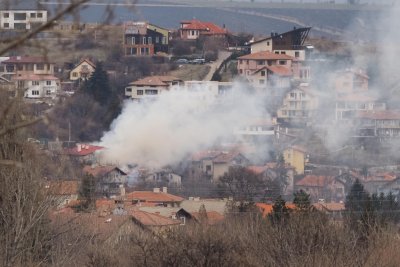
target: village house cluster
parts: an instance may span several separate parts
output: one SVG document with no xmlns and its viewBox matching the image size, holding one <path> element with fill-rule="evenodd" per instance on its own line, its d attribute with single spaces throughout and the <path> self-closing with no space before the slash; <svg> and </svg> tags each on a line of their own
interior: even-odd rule
<svg viewBox="0 0 400 267">
<path fill-rule="evenodd" d="M 219 74 L 223 65 L 230 61 L 235 65 L 235 77 L 229 81 L 219 79 L 195 80 L 179 78 L 169 75 L 152 75 L 132 80 L 125 85 L 124 92 L 125 99 L 139 105 L 143 101 L 152 101 L 169 92 L 181 93 L 189 92 L 204 102 L 204 106 L 221 103 L 234 85 L 233 79 L 238 79 L 248 88 L 249 94 L 255 92 L 267 98 L 270 117 L 254 118 L 244 127 L 228 129 L 240 142 L 227 145 L 208 147 L 200 151 L 193 151 L 182 160 L 181 169 L 171 166 L 155 169 L 136 165 L 120 166 L 116 163 L 111 164 L 102 161 L 101 154 L 106 148 L 91 144 L 55 141 L 47 143 L 43 149 L 65 156 L 81 167 L 81 178 L 87 175 L 95 178 L 96 184 L 94 189 L 95 203 L 94 212 L 77 215 L 73 208 L 81 202 L 80 191 L 83 182 L 79 179 L 48 180 L 45 188 L 58 204 L 54 215 L 56 223 L 64 223 L 75 216 L 74 223 L 82 224 L 95 232 L 99 231 L 101 240 L 119 240 L 128 232 L 144 230 L 161 231 L 173 227 L 182 227 L 189 223 L 203 223 L 205 213 L 207 224 L 215 224 L 223 221 L 228 213 L 228 205 L 234 200 L 229 197 L 221 198 L 217 195 L 207 198 L 191 195 L 185 198 L 170 192 L 182 192 L 187 181 L 197 184 L 217 185 L 222 177 L 233 167 L 241 167 L 259 176 L 264 181 L 286 179 L 279 193 L 291 202 L 294 192 L 302 190 L 308 194 L 317 209 L 329 214 L 340 221 L 346 195 L 352 183 L 358 178 L 370 193 L 400 194 L 400 182 L 397 169 L 371 168 L 365 170 L 317 162 L 320 155 L 300 138 L 301 134 L 314 127 L 318 129 L 328 124 L 351 128 L 345 137 L 360 143 L 383 143 L 400 137 L 400 111 L 389 109 L 384 100 L 369 89 L 369 76 L 363 69 L 350 67 L 332 72 L 332 81 L 326 81 L 325 88 L 319 88 L 315 82 L 318 78 L 313 74 L 315 47 L 307 41 L 311 27 L 295 28 L 283 33 L 272 32 L 268 37 L 248 39 L 244 45 L 236 45 L 236 35 L 228 30 L 226 26 L 193 19 L 180 22 L 180 29 L 172 30 L 144 21 L 127 21 L 121 25 L 112 25 L 122 33 L 120 47 L 125 58 L 160 57 L 182 69 L 187 66 L 188 58 L 172 58 L 171 48 L 174 42 L 180 42 L 188 46 L 201 42 L 217 43 L 220 50 L 228 51 L 231 55 L 223 61 L 206 62 L 205 54 L 191 59 L 193 64 L 216 64 L 215 73 Z M 0 58 L 0 86 L 13 93 L 21 91 L 28 102 L 32 99 L 51 100 L 54 105 L 59 97 L 68 97 L 95 73 L 97 62 L 96 58 L 79 58 L 67 68 L 56 63 L 50 58 L 34 55 L 15 55 Z M 41 10 L 11 11 L 0 11 L 0 29 L 5 30 L 29 30 L 47 21 L 47 12 Z M 66 22 L 60 22 L 52 27 L 57 31 L 83 31 L 91 25 L 82 25 L 78 28 Z M 272 199 L 261 199 L 254 199 L 264 217 L 272 211 Z M 266 145 L 265 158 L 257 159 L 255 150 L 260 149 L 261 144 Z M 135 190 L 134 185 L 140 182 L 146 184 L 149 190 Z M 284 159 L 281 165 L 278 160 L 280 156 Z M 200 186 L 200 191 L 208 189 Z"/>
</svg>

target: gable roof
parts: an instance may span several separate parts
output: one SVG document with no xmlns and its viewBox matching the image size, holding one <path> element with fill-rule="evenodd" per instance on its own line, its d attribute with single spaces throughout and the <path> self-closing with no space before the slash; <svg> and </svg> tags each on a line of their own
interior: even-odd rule
<svg viewBox="0 0 400 267">
<path fill-rule="evenodd" d="M 265 66 L 255 71 L 254 74 L 259 72 L 262 70 L 268 70 L 275 74 L 275 75 L 282 76 L 286 76 L 288 77 L 293 76 L 293 72 L 289 68 L 282 66 L 276 65 L 272 65 L 274 66 Z"/>
<path fill-rule="evenodd" d="M 79 150 L 78 145 L 73 147 L 73 148 L 66 149 L 65 148 L 64 153 L 71 156 L 86 156 L 90 154 L 92 154 L 97 151 L 100 150 L 104 149 L 104 147 L 92 145 L 84 144 L 80 144 L 80 148 Z"/>
<path fill-rule="evenodd" d="M 6 60 L 2 62 L 5 63 L 51 63 L 48 59 L 44 57 L 34 56 L 13 56 Z"/>
<path fill-rule="evenodd" d="M 144 191 L 135 191 L 125 195 L 125 199 L 129 201 L 136 200 L 142 201 L 145 202 L 182 202 L 184 199 L 181 197 L 177 196 L 167 193 L 162 192 Z"/>
<path fill-rule="evenodd" d="M 47 182 L 45 186 L 46 190 L 47 193 L 51 195 L 77 195 L 79 191 L 79 181 L 75 180 L 54 180 L 56 181 L 51 181 Z"/>
<path fill-rule="evenodd" d="M 334 178 L 333 176 L 326 176 L 310 175 L 306 175 L 305 177 L 296 182 L 296 186 L 300 186 L 319 187 L 323 187 L 332 182 L 333 182 Z"/>
<path fill-rule="evenodd" d="M 133 82 L 132 82 L 128 85 L 147 86 L 169 86 L 169 82 L 170 83 L 174 81 L 182 81 L 182 80 L 173 76 L 149 76 Z"/>
<path fill-rule="evenodd" d="M 58 78 L 52 75 L 46 75 L 28 74 L 23 74 L 25 75 L 17 76 L 16 76 L 11 79 L 18 81 L 46 81 L 51 80 L 56 81 L 60 80 Z"/>
<path fill-rule="evenodd" d="M 76 65 L 75 65 L 74 69 L 80 65 L 85 62 L 94 68 L 96 68 L 96 66 L 93 62 L 86 58 L 84 59 L 83 59 Z"/>
<path fill-rule="evenodd" d="M 212 225 L 214 225 L 224 220 L 224 216 L 221 214 L 215 211 L 206 211 L 207 217 L 207 224 Z M 191 214 L 198 222 L 200 219 L 200 213 L 198 212 L 192 212 Z"/>
<path fill-rule="evenodd" d="M 177 225 L 181 224 L 181 221 L 162 216 L 158 214 L 148 212 L 135 209 L 130 212 L 130 215 L 132 215 L 134 221 L 139 222 L 141 225 L 146 226 L 164 226 Z"/>
<path fill-rule="evenodd" d="M 277 54 L 267 51 L 261 51 L 259 52 L 242 56 L 237 59 L 241 60 L 294 60 L 295 58 L 285 54 Z"/>
<path fill-rule="evenodd" d="M 232 161 L 237 157 L 239 156 L 243 158 L 245 157 L 239 152 L 235 151 L 230 151 L 228 152 L 222 152 L 216 157 L 213 160 L 214 163 L 228 163 Z"/>
<path fill-rule="evenodd" d="M 196 30 L 205 31 L 200 33 L 202 34 L 226 34 L 227 30 L 218 26 L 213 23 L 209 22 L 205 22 L 194 19 L 193 20 L 187 21 L 182 21 L 181 24 L 185 25 L 180 29 L 187 30 Z"/>
<path fill-rule="evenodd" d="M 83 172 L 89 174 L 93 175 L 95 177 L 100 177 L 105 175 L 115 170 L 119 172 L 123 175 L 127 175 L 127 174 L 117 167 L 112 165 L 108 166 L 97 166 L 93 167 L 88 165 L 83 168 Z"/>
</svg>

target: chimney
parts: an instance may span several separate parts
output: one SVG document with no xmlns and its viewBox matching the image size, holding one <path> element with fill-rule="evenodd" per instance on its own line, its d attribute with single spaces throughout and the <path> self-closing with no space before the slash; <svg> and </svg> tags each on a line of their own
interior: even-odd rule
<svg viewBox="0 0 400 267">
<path fill-rule="evenodd" d="M 82 148 L 82 145 L 79 143 L 76 144 L 77 148 L 77 151 L 80 152 L 81 152 Z"/>
<path fill-rule="evenodd" d="M 153 188 L 153 192 L 156 193 L 160 193 L 160 188 Z"/>
<path fill-rule="evenodd" d="M 167 187 L 163 187 L 162 190 L 163 193 L 167 193 Z"/>
</svg>

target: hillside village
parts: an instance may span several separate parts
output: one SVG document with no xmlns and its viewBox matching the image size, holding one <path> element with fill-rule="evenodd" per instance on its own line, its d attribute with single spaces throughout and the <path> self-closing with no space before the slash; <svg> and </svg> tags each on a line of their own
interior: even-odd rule
<svg viewBox="0 0 400 267">
<path fill-rule="evenodd" d="M 42 189 L 56 205 L 51 211 L 51 222 L 61 228 L 79 226 L 80 231 L 70 236 L 71 241 L 80 235 L 93 236 L 93 242 L 116 244 L 132 233 L 159 233 L 193 224 L 219 225 L 232 219 L 232 214 L 242 211 L 256 213 L 265 218 L 273 215 L 278 201 L 282 201 L 284 210 L 301 211 L 298 198 L 301 193 L 312 208 L 326 215 L 329 220 L 342 224 L 347 211 L 345 203 L 355 184 L 360 183 L 369 196 L 393 196 L 397 203 L 400 192 L 400 168 L 398 155 L 394 153 L 400 137 L 400 112 L 389 98 L 371 86 L 368 66 L 354 65 L 351 59 L 335 66 L 330 53 L 313 44 L 313 27 L 293 27 L 284 32 L 272 32 L 262 37 L 229 31 L 229 26 L 188 18 L 171 30 L 147 21 L 127 21 L 119 25 L 92 25 L 59 21 L 34 38 L 36 42 L 55 42 L 57 33 L 67 37 L 61 40 L 67 47 L 74 46 L 74 51 L 67 50 L 58 59 L 51 50 L 43 55 L 38 49 L 20 48 L 0 56 L 0 88 L 5 99 L 22 98 L 30 115 L 34 117 L 47 116 L 48 123 L 40 122 L 28 132 L 28 141 L 45 155 L 53 159 L 58 170 L 49 168 Z M 116 131 L 112 123 L 123 112 L 126 105 L 146 106 L 172 94 L 179 104 L 179 95 L 188 94 L 200 104 L 194 110 L 213 108 L 227 103 L 237 87 L 263 101 L 264 115 L 251 118 L 244 123 L 237 121 L 238 127 L 224 128 L 228 139 L 203 145 L 164 166 L 148 164 L 130 159 L 121 163 L 104 156 L 113 147 L 106 147 L 100 140 L 107 131 Z M 47 10 L 1 10 L 0 15 L 0 32 L 10 34 L 33 29 L 47 22 Z M 164 142 L 170 137 L 156 136 Z"/>
</svg>

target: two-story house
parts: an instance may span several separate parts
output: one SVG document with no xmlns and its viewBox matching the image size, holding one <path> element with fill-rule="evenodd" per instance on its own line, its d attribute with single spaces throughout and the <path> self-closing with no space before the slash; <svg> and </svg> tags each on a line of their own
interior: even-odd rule
<svg viewBox="0 0 400 267">
<path fill-rule="evenodd" d="M 307 175 L 295 183 L 295 190 L 297 191 L 302 190 L 310 195 L 311 199 L 315 202 L 319 201 L 328 202 L 339 202 L 345 200 L 345 184 L 343 184 L 341 180 L 337 179 L 333 176 L 315 175 Z"/>
<path fill-rule="evenodd" d="M 30 30 L 38 27 L 46 23 L 47 21 L 48 14 L 47 10 L 0 10 L 0 29 L 9 30 Z"/>
<path fill-rule="evenodd" d="M 164 53 L 168 53 L 169 51 L 170 31 L 166 29 L 160 27 L 146 22 L 134 22 L 130 21 L 124 23 L 124 30 L 123 47 L 125 56 L 151 56 L 161 52 Z"/>
<path fill-rule="evenodd" d="M 272 52 L 278 54 L 285 54 L 302 61 L 306 60 L 307 56 L 312 50 L 312 46 L 305 45 L 305 42 L 311 29 L 309 26 L 304 28 L 294 28 L 293 30 L 279 34 L 274 32 L 273 31 L 269 37 L 254 41 L 249 44 L 251 53 L 255 53 L 259 52 L 266 51 Z"/>
<path fill-rule="evenodd" d="M 93 175 L 96 179 L 97 184 L 96 189 L 97 194 L 109 197 L 125 195 L 125 187 L 127 183 L 127 174 L 116 166 L 86 166 L 82 169 L 84 174 L 89 174 Z"/>
<path fill-rule="evenodd" d="M 88 59 L 83 59 L 71 70 L 69 79 L 72 81 L 81 80 L 87 80 L 92 74 L 95 70 L 96 66 L 93 62 Z"/>
<path fill-rule="evenodd" d="M 174 86 L 179 86 L 184 82 L 180 79 L 172 76 L 149 76 L 144 78 L 130 83 L 125 89 L 125 96 L 132 98 L 134 100 L 140 101 L 141 99 L 148 98 L 154 98 L 166 91 L 168 91 Z"/>
<path fill-rule="evenodd" d="M 288 122 L 295 123 L 310 123 L 318 109 L 319 103 L 319 93 L 316 91 L 311 89 L 306 85 L 289 90 L 284 96 L 282 105 L 278 108 L 277 115 L 278 121 Z"/>
<path fill-rule="evenodd" d="M 396 138 L 400 138 L 400 110 L 370 110 L 368 111 L 359 111 L 355 116 L 354 121 L 354 126 L 356 130 L 355 137 L 361 139 L 365 139 L 370 140 L 374 139 L 380 142 L 384 142 L 391 139 Z"/>
<path fill-rule="evenodd" d="M 11 76 L 11 80 L 15 83 L 16 88 L 24 91 L 25 97 L 32 98 L 55 97 L 60 87 L 60 82 L 58 78 L 54 76 L 54 63 L 50 62 L 42 57 L 20 56 L 14 56 L 2 62 L 3 70 Z"/>
<path fill-rule="evenodd" d="M 195 19 L 187 21 L 181 21 L 181 25 L 179 31 L 181 39 L 186 40 L 196 40 L 202 37 L 209 37 L 223 39 L 227 37 L 228 31 L 224 27 L 220 27 L 210 22 L 205 22 Z"/>
<path fill-rule="evenodd" d="M 365 72 L 360 69 L 359 70 L 351 69 L 347 69 L 336 72 L 334 82 L 335 80 L 335 91 L 338 96 L 342 96 L 347 94 L 351 94 L 357 92 L 366 92 L 369 88 L 369 76 L 365 74 Z"/>
</svg>

